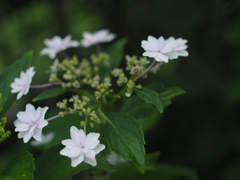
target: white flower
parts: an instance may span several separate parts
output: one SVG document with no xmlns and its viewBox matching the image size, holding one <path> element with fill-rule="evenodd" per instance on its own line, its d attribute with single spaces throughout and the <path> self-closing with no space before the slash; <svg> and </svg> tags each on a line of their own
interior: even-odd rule
<svg viewBox="0 0 240 180">
<path fill-rule="evenodd" d="M 101 144 L 99 140 L 98 139 L 100 135 L 99 133 L 89 133 L 87 136 L 85 133 L 82 129 L 78 130 L 75 126 L 70 127 L 71 134 L 70 132 L 71 138 L 71 139 L 64 140 L 63 139 L 62 144 L 66 146 L 65 148 L 60 151 L 60 154 L 68 157 L 71 158 L 71 167 L 75 167 L 83 161 L 94 166 L 97 164 L 95 156 L 97 154 L 105 148 L 105 145 Z"/>
<path fill-rule="evenodd" d="M 14 122 L 15 127 L 16 125 L 15 132 L 19 132 L 18 134 L 18 138 L 23 138 L 24 143 L 27 143 L 30 139 L 32 136 L 35 140 L 40 141 L 41 141 L 42 134 L 42 128 L 46 126 L 48 123 L 49 122 L 44 119 L 45 114 L 48 109 L 48 107 L 44 107 L 44 108 L 39 107 L 35 110 L 34 106 L 30 104 L 28 104 L 26 105 L 26 109 L 27 110 L 18 112 L 17 117 L 18 119 L 15 121 Z"/>
<path fill-rule="evenodd" d="M 81 41 L 81 45 L 84 47 L 88 47 L 92 45 L 100 43 L 109 42 L 113 40 L 116 36 L 115 34 L 111 33 L 107 30 L 101 30 L 99 31 L 98 31 L 94 33 L 84 32 L 83 34 L 83 38 L 85 38 Z"/>
<path fill-rule="evenodd" d="M 169 43 L 173 42 L 173 44 L 172 51 L 167 54 L 167 56 L 171 59 L 177 59 L 179 55 L 180 56 L 184 56 L 184 57 L 188 56 L 188 52 L 186 51 L 187 47 L 187 45 L 185 45 L 187 42 L 187 40 L 180 38 L 176 39 L 172 37 L 170 37 L 170 38 L 165 41 L 165 42 L 169 42 Z"/>
<path fill-rule="evenodd" d="M 168 62 L 169 58 L 167 55 L 170 51 L 172 51 L 174 41 L 164 41 L 164 38 L 162 36 L 158 39 L 152 36 L 148 36 L 148 40 L 147 41 L 145 40 L 142 41 L 141 45 L 144 49 L 146 52 L 143 53 L 143 56 L 146 56 L 154 58 L 157 61 L 161 61 Z"/>
<path fill-rule="evenodd" d="M 79 42 L 77 41 L 71 41 L 71 35 L 67 35 L 64 39 L 58 36 L 54 36 L 53 39 L 48 39 L 44 40 L 44 42 L 47 47 L 48 48 L 44 48 L 40 53 L 42 55 L 48 54 L 51 59 L 54 59 L 57 53 L 61 51 L 63 51 L 71 47 L 77 47 L 79 46 Z"/>
<path fill-rule="evenodd" d="M 35 67 L 31 67 L 26 70 L 26 73 L 22 71 L 20 74 L 20 78 L 15 78 L 13 83 L 11 83 L 11 89 L 12 87 L 11 93 L 17 93 L 18 91 L 17 99 L 19 99 L 24 95 L 26 95 L 29 91 L 30 85 L 32 81 L 32 79 L 35 73 L 34 68 Z"/>
<path fill-rule="evenodd" d="M 40 141 L 36 141 L 36 140 L 31 142 L 30 144 L 33 146 L 39 146 L 47 144 L 52 141 L 52 140 L 54 137 L 54 133 L 49 133 L 45 135 L 43 133 L 42 136 L 42 140 Z"/>
</svg>

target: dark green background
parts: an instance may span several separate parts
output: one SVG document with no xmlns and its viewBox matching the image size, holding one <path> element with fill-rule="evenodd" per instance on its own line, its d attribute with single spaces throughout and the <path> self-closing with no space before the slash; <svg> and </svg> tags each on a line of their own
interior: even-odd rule
<svg viewBox="0 0 240 180">
<path fill-rule="evenodd" d="M 183 89 L 188 93 L 176 98 L 170 106 L 157 126 L 146 135 L 147 147 L 147 152 L 162 151 L 158 162 L 164 162 L 196 168 L 201 179 L 208 180 L 237 180 L 240 176 L 240 44 L 240 1 L 236 0 L 144 0 L 78 0 L 38 0 L 2 0 L 0 7 L 0 74 L 7 67 L 26 52 L 30 50 L 34 50 L 34 57 L 33 64 L 37 72 L 41 72 L 49 66 L 52 61 L 46 56 L 39 56 L 39 51 L 44 48 L 43 39 L 51 38 L 55 35 L 65 36 L 71 33 L 74 40 L 81 40 L 83 31 L 93 32 L 97 30 L 106 28 L 117 34 L 118 38 L 126 37 L 128 41 L 125 52 L 130 55 L 140 55 L 144 52 L 141 46 L 141 41 L 149 35 L 157 37 L 162 36 L 166 38 L 170 36 L 181 37 L 188 40 L 189 57 L 175 60 L 164 66 L 158 74 L 151 76 L 151 80 L 163 82 L 167 86 L 171 87 L 175 86 Z M 69 49 L 68 53 L 74 53 L 80 56 L 88 56 L 94 48 L 86 49 Z M 37 73 L 34 79 L 34 84 L 47 83 L 47 76 Z M 8 150 L 11 143 L 6 142 L 0 146 L 2 152 Z M 30 96 L 34 97 L 39 93 L 36 91 Z M 19 106 L 26 102 L 18 102 Z M 13 142 L 12 138 L 8 141 Z M 46 104 L 37 104 L 43 106 Z"/>
</svg>

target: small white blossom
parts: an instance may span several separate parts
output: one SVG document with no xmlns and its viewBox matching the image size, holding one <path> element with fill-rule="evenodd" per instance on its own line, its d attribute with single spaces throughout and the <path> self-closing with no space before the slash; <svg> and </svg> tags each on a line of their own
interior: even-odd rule
<svg viewBox="0 0 240 180">
<path fill-rule="evenodd" d="M 95 32 L 91 34 L 92 33 L 86 32 L 84 32 L 83 35 L 83 40 L 81 41 L 81 45 L 84 47 L 88 47 L 92 45 L 94 45 L 100 43 L 109 42 L 113 40 L 116 36 L 115 34 L 111 33 L 107 30 L 101 30 L 96 32 Z"/>
<path fill-rule="evenodd" d="M 185 57 L 188 56 L 188 52 L 186 51 L 187 47 L 186 42 L 187 44 L 187 40 L 181 38 L 175 39 L 174 37 L 171 37 L 165 41 L 170 43 L 173 42 L 173 44 L 172 51 L 167 54 L 167 56 L 171 59 L 176 59 L 179 57 L 177 56 L 181 56 Z"/>
<path fill-rule="evenodd" d="M 41 141 L 37 141 L 35 140 L 30 143 L 32 146 L 39 146 L 47 144 L 50 142 L 51 142 L 54 137 L 54 133 L 49 133 L 45 135 L 43 133 L 42 136 L 42 140 Z"/>
<path fill-rule="evenodd" d="M 71 47 L 77 47 L 79 46 L 79 42 L 77 41 L 71 40 L 71 35 L 67 35 L 63 40 L 60 36 L 55 36 L 51 39 L 48 39 L 44 40 L 44 42 L 47 47 L 48 48 L 44 48 L 40 53 L 42 55 L 49 55 L 50 58 L 53 59 L 55 58 L 57 53 L 65 50 Z"/>
<path fill-rule="evenodd" d="M 156 38 L 152 36 L 148 36 L 148 40 L 147 41 L 145 40 L 142 41 L 141 45 L 146 52 L 143 53 L 143 56 L 146 56 L 154 58 L 157 61 L 161 61 L 168 62 L 169 58 L 167 55 L 170 51 L 172 51 L 173 46 L 174 42 L 170 41 L 164 41 L 164 38 L 162 36 L 157 39 Z"/>
<path fill-rule="evenodd" d="M 62 141 L 62 144 L 66 146 L 65 148 L 60 151 L 60 154 L 68 157 L 71 158 L 71 167 L 75 167 L 83 161 L 93 166 L 96 166 L 97 162 L 95 156 L 106 147 L 102 143 L 101 145 L 99 140 L 98 139 L 100 135 L 99 133 L 89 133 L 87 136 L 85 133 L 82 129 L 78 130 L 75 126 L 71 126 L 70 131 L 71 139 L 67 139 Z"/>
<path fill-rule="evenodd" d="M 26 105 L 26 109 L 27 110 L 18 112 L 17 117 L 18 119 L 15 121 L 14 122 L 15 127 L 16 125 L 15 132 L 19 132 L 18 134 L 18 138 L 23 138 L 24 143 L 27 143 L 30 139 L 32 136 L 35 140 L 40 141 L 41 141 L 42 135 L 42 128 L 46 126 L 47 126 L 48 123 L 49 122 L 44 119 L 45 114 L 48 109 L 48 107 L 44 107 L 44 108 L 39 107 L 35 110 L 34 106 L 30 104 L 28 104 Z"/>
<path fill-rule="evenodd" d="M 29 91 L 30 85 L 32 81 L 32 79 L 35 73 L 34 68 L 35 67 L 31 67 L 27 69 L 26 72 L 23 72 L 23 70 L 20 74 L 20 78 L 15 78 L 13 83 L 11 83 L 11 89 L 12 87 L 11 93 L 18 93 L 17 98 L 18 99 L 19 99 L 24 95 L 26 95 Z"/>
</svg>

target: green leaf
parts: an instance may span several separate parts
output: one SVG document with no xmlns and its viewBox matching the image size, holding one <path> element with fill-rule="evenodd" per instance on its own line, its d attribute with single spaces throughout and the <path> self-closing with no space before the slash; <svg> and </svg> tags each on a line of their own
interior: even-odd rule
<svg viewBox="0 0 240 180">
<path fill-rule="evenodd" d="M 106 54 L 107 52 L 110 57 L 111 67 L 112 71 L 113 69 L 118 67 L 121 63 L 122 57 L 123 59 L 124 54 L 123 49 L 124 51 L 124 47 L 127 41 L 124 37 L 123 39 L 121 39 L 117 41 L 113 44 L 112 44 L 107 48 L 105 50 Z"/>
<path fill-rule="evenodd" d="M 145 102 L 155 105 L 160 113 L 163 113 L 163 107 L 158 95 L 158 93 L 151 89 L 145 87 L 145 88 L 140 89 L 134 88 L 134 91 L 137 95 L 139 97 L 145 101 Z"/>
<path fill-rule="evenodd" d="M 162 104 L 164 108 L 170 104 L 171 104 L 171 99 L 179 95 L 186 93 L 185 91 L 177 87 L 172 87 L 174 88 L 168 88 L 162 92 L 159 93 L 159 97 L 161 100 Z"/>
<path fill-rule="evenodd" d="M 127 114 L 133 117 L 140 123 L 142 128 L 145 133 L 151 130 L 156 124 L 160 119 L 159 115 L 160 116 L 161 115 L 158 110 L 158 109 L 153 106 L 155 105 L 150 104 L 146 104 L 144 100 L 141 99 L 137 96 L 133 96 L 133 97 L 126 99 L 127 101 L 123 104 L 126 106 L 124 106 L 122 111 Z"/>
<path fill-rule="evenodd" d="M 50 149 L 46 152 L 40 157 L 36 161 L 36 167 L 35 180 L 64 180 L 68 179 L 74 175 L 86 169 L 94 168 L 94 167 L 84 162 L 73 168 L 71 165 L 71 159 L 65 156 L 60 155 L 60 151 L 65 147 L 62 144 L 55 146 Z M 96 167 L 111 171 L 115 170 L 113 166 L 104 158 L 98 155 L 96 156 L 97 162 L 97 163 Z"/>
<path fill-rule="evenodd" d="M 67 92 L 69 90 L 65 89 L 64 89 L 60 87 L 54 87 L 56 88 L 52 88 L 50 89 L 45 91 L 33 99 L 33 102 L 45 99 L 56 97 Z"/>
<path fill-rule="evenodd" d="M 20 72 L 22 71 L 26 71 L 26 70 L 30 65 L 32 58 L 32 52 L 25 54 L 20 60 L 19 60 L 8 68 L 5 72 L 0 75 L 0 92 L 2 95 L 2 103 L 1 105 L 3 109 L 4 110 L 0 112 L 0 116 L 1 118 L 4 114 L 11 106 L 16 100 L 16 93 L 14 94 L 11 93 L 11 89 L 10 85 L 14 80 L 16 77 L 20 77 Z"/>
<path fill-rule="evenodd" d="M 109 147 L 111 151 L 114 151 L 116 155 L 120 158 L 131 161 L 137 166 L 139 170 L 143 173 L 145 169 L 145 150 L 144 146 L 143 146 L 145 142 L 143 137 L 143 133 L 140 126 L 136 120 L 130 116 L 120 113 L 111 113 L 106 115 L 108 118 L 105 130 L 105 136 Z"/>
<path fill-rule="evenodd" d="M 23 152 L 10 163 L 4 170 L 2 175 L 7 176 L 9 176 L 14 179 L 21 180 L 33 180 L 33 176 L 34 164 L 33 162 L 34 160 L 31 153 L 27 152 Z M 9 180 L 11 180 L 10 178 Z M 6 177 L 5 178 L 6 180 Z"/>
</svg>

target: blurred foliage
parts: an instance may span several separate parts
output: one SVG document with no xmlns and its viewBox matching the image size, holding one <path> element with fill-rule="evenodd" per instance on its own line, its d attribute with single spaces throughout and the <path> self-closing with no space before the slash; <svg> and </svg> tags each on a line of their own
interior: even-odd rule
<svg viewBox="0 0 240 180">
<path fill-rule="evenodd" d="M 143 51 L 140 45 L 142 39 L 146 39 L 148 35 L 168 37 L 170 36 L 181 37 L 188 40 L 190 56 L 187 58 L 175 60 L 161 67 L 161 73 L 149 76 L 154 80 L 163 81 L 167 87 L 179 87 L 187 93 L 175 99 L 161 119 L 153 129 L 148 131 L 146 138 L 147 146 L 146 152 L 161 151 L 160 162 L 180 165 L 196 169 L 201 179 L 210 180 L 214 179 L 227 180 L 239 179 L 240 149 L 240 110 L 240 32 L 240 0 L 151 0 L 146 1 L 128 0 L 115 1 L 107 0 L 55 0 L 51 1 L 43 0 L 25 0 L 21 1 L 13 0 L 2 0 L 0 8 L 0 74 L 7 67 L 29 50 L 34 50 L 33 64 L 37 72 L 44 72 L 51 63 L 47 56 L 39 56 L 40 50 L 44 47 L 43 40 L 58 35 L 64 37 L 68 34 L 72 34 L 73 39 L 80 40 L 82 32 L 87 31 L 93 32 L 100 29 L 107 28 L 118 35 L 119 39 L 123 37 L 128 39 L 125 52 L 130 55 L 141 55 Z M 0 162 L 10 162 L 10 156 L 24 149 L 29 145 L 23 145 L 13 133 L 8 141 L 0 145 Z M 36 73 L 33 83 L 37 84 L 47 82 L 47 74 Z M 93 48 L 76 50 L 69 49 L 68 52 L 83 56 L 88 55 Z M 59 133 L 55 139 L 61 140 L 64 133 Z M 9 122 L 15 120 L 15 116 L 9 116 Z M 17 143 L 19 147 L 13 149 L 13 142 Z M 36 97 L 39 91 L 35 91 L 32 97 Z M 45 101 L 35 103 L 44 106 Z M 61 123 L 56 122 L 56 127 Z M 26 98 L 21 101 L 28 101 Z"/>
</svg>

